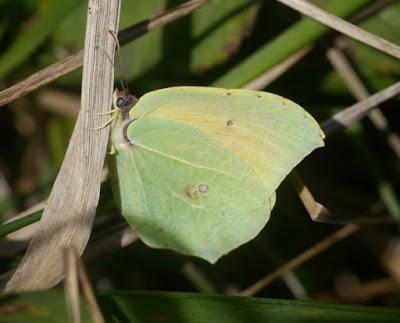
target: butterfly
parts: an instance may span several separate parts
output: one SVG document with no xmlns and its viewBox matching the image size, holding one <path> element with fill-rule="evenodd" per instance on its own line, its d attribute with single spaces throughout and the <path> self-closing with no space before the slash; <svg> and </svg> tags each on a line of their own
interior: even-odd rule
<svg viewBox="0 0 400 323">
<path fill-rule="evenodd" d="M 279 185 L 295 166 L 315 149 L 324 145 L 324 134 L 315 120 L 307 111 L 292 101 L 271 93 L 239 89 L 226 89 L 206 87 L 171 87 L 147 93 L 138 100 L 124 90 L 114 92 L 115 114 L 111 129 L 110 144 L 114 153 L 109 157 L 115 195 L 122 214 L 143 242 L 152 247 L 171 249 L 187 255 L 199 257 L 214 263 L 223 255 L 254 238 L 266 224 L 275 203 L 275 193 Z"/>
</svg>

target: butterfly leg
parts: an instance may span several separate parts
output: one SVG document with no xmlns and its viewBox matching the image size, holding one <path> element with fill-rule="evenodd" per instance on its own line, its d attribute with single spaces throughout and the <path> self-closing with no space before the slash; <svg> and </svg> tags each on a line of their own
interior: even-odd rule
<svg viewBox="0 0 400 323">
<path fill-rule="evenodd" d="M 96 115 L 100 116 L 103 116 L 112 114 L 120 110 L 117 108 L 115 108 L 107 112 L 103 113 L 99 113 Z"/>
<path fill-rule="evenodd" d="M 93 131 L 100 130 L 105 128 L 109 125 L 115 120 L 115 116 L 111 118 L 109 118 L 111 119 L 107 121 L 104 125 L 94 128 L 86 128 L 86 130 Z"/>
</svg>

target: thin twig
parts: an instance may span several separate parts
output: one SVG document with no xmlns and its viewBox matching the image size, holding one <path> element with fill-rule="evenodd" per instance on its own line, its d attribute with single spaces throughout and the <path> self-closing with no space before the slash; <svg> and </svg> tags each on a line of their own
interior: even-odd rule
<svg viewBox="0 0 400 323">
<path fill-rule="evenodd" d="M 65 271 L 64 287 L 70 316 L 70 322 L 75 323 L 80 323 L 80 317 L 79 286 L 78 281 L 80 283 L 84 298 L 86 302 L 88 311 L 93 323 L 105 323 L 105 321 L 98 304 L 92 287 L 86 273 L 85 268 L 74 247 L 68 247 L 63 249 L 63 255 Z"/>
<path fill-rule="evenodd" d="M 326 250 L 338 242 L 348 237 L 357 231 L 360 228 L 357 226 L 352 224 L 348 224 L 322 240 L 313 246 L 289 261 L 285 264 L 255 283 L 249 287 L 240 292 L 240 295 L 245 296 L 252 296 L 258 293 L 268 285 L 278 278 L 284 273 L 300 265 Z"/>
<path fill-rule="evenodd" d="M 391 5 L 397 2 L 399 0 L 378 0 L 373 3 L 367 6 L 355 14 L 350 20 L 352 23 L 356 23 L 362 21 L 367 18 L 371 16 L 390 5 Z"/>
<path fill-rule="evenodd" d="M 77 260 L 77 256 L 74 248 L 66 248 L 63 250 L 64 270 L 65 277 L 64 280 L 64 292 L 66 300 L 69 317 L 69 321 L 73 323 L 81 323 L 80 309 L 79 288 L 78 279 Z"/>
<path fill-rule="evenodd" d="M 293 269 L 282 274 L 280 278 L 294 297 L 296 299 L 305 300 L 309 300 L 311 299 L 305 287 L 301 281 L 294 272 Z M 257 247 L 261 249 L 266 258 L 265 262 L 266 261 L 275 267 L 279 267 L 283 263 L 283 259 L 279 253 L 274 248 L 261 237 L 255 242 Z M 232 292 L 233 295 L 237 295 L 241 290 L 237 289 L 235 294 L 233 290 Z"/>
<path fill-rule="evenodd" d="M 30 93 L 35 90 L 48 84 L 56 80 L 61 77 L 70 73 L 76 70 L 82 66 L 83 62 L 83 50 L 75 54 L 71 55 L 31 75 L 22 81 L 0 92 L 0 107 L 5 105 Z"/>
<path fill-rule="evenodd" d="M 192 283 L 192 284 L 197 290 L 198 291 L 202 293 L 216 294 L 219 292 L 218 291 L 216 287 L 213 283 L 202 270 L 197 267 L 193 262 L 188 261 L 183 265 L 182 270 L 183 274 L 186 278 L 186 279 Z"/>
<path fill-rule="evenodd" d="M 336 133 L 344 129 L 353 123 L 359 120 L 366 115 L 373 109 L 380 104 L 396 96 L 400 93 L 400 81 L 370 96 L 366 99 L 355 104 L 337 113 L 333 116 L 327 120 L 321 123 L 321 127 L 324 131 L 327 136 L 331 136 Z"/>
<path fill-rule="evenodd" d="M 384 39 L 366 31 L 327 12 L 315 5 L 309 2 L 302 0 L 276 0 L 321 23 L 326 25 L 350 37 L 366 44 L 376 49 L 399 59 L 400 59 L 400 47 Z"/>
<path fill-rule="evenodd" d="M 94 323 L 105 323 L 105 320 L 101 312 L 100 308 L 98 304 L 92 287 L 84 267 L 84 264 L 78 256 L 75 251 L 76 260 L 77 258 L 78 272 L 78 276 L 81 284 L 83 295 L 85 299 L 91 318 Z"/>
<path fill-rule="evenodd" d="M 0 107 L 13 101 L 27 94 L 56 80 L 61 77 L 70 73 L 82 67 L 84 51 L 80 50 L 77 54 L 71 55 L 51 65 L 28 77 L 24 80 L 0 92 Z M 122 46 L 133 40 L 136 39 L 145 34 L 170 23 L 188 14 L 207 2 L 209 0 L 192 0 L 185 3 L 163 13 L 149 20 L 145 20 L 125 29 L 120 32 L 119 39 Z"/>
<path fill-rule="evenodd" d="M 321 203 L 317 202 L 311 192 L 298 175 L 294 170 L 290 175 L 291 181 L 299 197 L 307 211 L 313 221 L 319 222 L 323 222 L 327 219 L 332 218 L 331 212 L 324 206 Z"/>
<path fill-rule="evenodd" d="M 327 52 L 327 57 L 337 72 L 341 77 L 354 97 L 359 101 L 366 99 L 370 96 L 366 87 L 361 80 L 342 51 L 337 47 L 332 47 Z M 398 158 L 400 158 L 400 136 L 390 129 L 389 123 L 384 114 L 377 108 L 368 113 L 368 118 L 374 126 L 384 134 L 389 145 Z"/>
<path fill-rule="evenodd" d="M 149 20 L 145 20 L 125 29 L 120 32 L 118 37 L 121 45 L 124 45 L 129 42 L 143 35 L 156 29 L 166 25 L 179 19 L 187 15 L 199 7 L 207 3 L 210 0 L 192 0 L 175 7 L 160 14 Z"/>
</svg>

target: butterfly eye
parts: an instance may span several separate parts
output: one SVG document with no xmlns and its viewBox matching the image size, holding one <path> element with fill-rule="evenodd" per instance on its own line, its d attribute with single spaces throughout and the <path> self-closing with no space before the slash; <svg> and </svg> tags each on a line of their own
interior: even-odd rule
<svg viewBox="0 0 400 323">
<path fill-rule="evenodd" d="M 123 97 L 119 97 L 116 101 L 116 105 L 119 109 L 123 109 L 125 106 L 125 99 Z"/>
</svg>

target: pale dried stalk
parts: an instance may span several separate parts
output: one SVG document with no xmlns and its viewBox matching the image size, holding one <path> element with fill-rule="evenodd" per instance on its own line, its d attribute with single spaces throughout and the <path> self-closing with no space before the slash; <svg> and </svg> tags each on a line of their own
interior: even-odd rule
<svg viewBox="0 0 400 323">
<path fill-rule="evenodd" d="M 369 113 L 373 109 L 380 104 L 396 96 L 400 93 L 400 81 L 370 96 L 366 99 L 355 104 L 337 113 L 333 116 L 327 120 L 321 123 L 321 127 L 324 131 L 327 136 L 330 136 L 337 132 L 342 130 L 346 128 L 355 122 L 359 120 Z"/>
<path fill-rule="evenodd" d="M 64 272 L 65 276 L 64 283 L 64 292 L 66 300 L 69 318 L 69 322 L 74 323 L 81 323 L 80 309 L 79 288 L 78 278 L 77 259 L 75 250 L 71 248 L 66 248 L 63 250 Z"/>
<path fill-rule="evenodd" d="M 109 35 L 109 30 L 117 31 L 118 25 L 120 0 L 90 0 L 88 9 L 82 89 L 81 108 L 75 128 L 62 165 L 43 213 L 39 228 L 36 232 L 20 265 L 6 285 L 6 291 L 15 292 L 50 288 L 60 281 L 63 275 L 63 265 L 61 249 L 67 246 L 74 246 L 78 252 L 82 253 L 88 240 L 99 197 L 101 176 L 101 172 L 106 152 L 109 128 L 105 128 L 99 131 L 93 131 L 87 130 L 105 122 L 107 117 L 97 115 L 109 111 L 112 101 L 113 67 L 108 57 L 113 57 L 115 45 L 114 40 Z"/>
<path fill-rule="evenodd" d="M 290 175 L 291 181 L 300 199 L 307 211 L 313 221 L 320 222 L 324 222 L 333 217 L 332 216 L 329 210 L 324 206 L 315 200 L 315 199 L 311 192 L 308 188 L 303 182 L 297 173 L 294 170 Z"/>
<path fill-rule="evenodd" d="M 61 77 L 70 73 L 76 70 L 82 66 L 83 62 L 83 50 L 75 54 L 71 55 L 31 75 L 22 81 L 0 92 L 0 107 L 5 105 L 19 98 L 28 94 L 33 91 L 54 81 Z"/>
<path fill-rule="evenodd" d="M 83 62 L 84 51 L 80 50 L 77 54 L 71 55 L 55 63 L 28 77 L 24 80 L 0 92 L 0 107 L 5 105 L 27 94 L 56 80 L 61 77 L 70 73 L 76 70 L 82 66 Z M 207 2 L 209 0 L 191 0 L 151 19 L 140 22 L 131 27 L 129 27 L 122 31 L 121 31 L 119 39 L 122 46 L 123 45 L 145 34 L 170 23 L 188 14 Z"/>
<path fill-rule="evenodd" d="M 302 253 L 295 257 L 285 264 L 255 283 L 241 292 L 240 291 L 239 295 L 246 296 L 252 296 L 256 294 L 282 275 L 284 273 L 295 268 L 300 265 L 331 247 L 331 246 L 355 233 L 359 228 L 358 226 L 352 224 L 348 224 L 322 240 L 313 246 Z"/>
<path fill-rule="evenodd" d="M 394 57 L 400 59 L 400 47 L 384 39 L 366 31 L 327 12 L 315 5 L 303 0 L 276 0 L 315 20 L 354 39 L 364 43 L 376 49 Z"/>
<path fill-rule="evenodd" d="M 68 247 L 63 250 L 63 256 L 65 271 L 64 288 L 69 310 L 70 323 L 80 323 L 80 310 L 79 287 L 79 281 L 82 289 L 83 296 L 86 302 L 88 311 L 93 323 L 105 323 L 105 321 L 98 304 L 94 292 L 87 275 L 83 263 L 80 259 L 74 247 Z"/>
<path fill-rule="evenodd" d="M 88 277 L 85 270 L 83 262 L 81 260 L 75 252 L 76 261 L 77 261 L 78 276 L 81 283 L 82 290 L 84 298 L 86 302 L 90 316 L 91 316 L 92 322 L 97 323 L 105 323 L 105 320 L 102 314 L 99 306 L 96 299 L 93 289 L 91 285 Z"/>
<path fill-rule="evenodd" d="M 362 101 L 370 96 L 366 87 L 361 80 L 342 51 L 337 47 L 332 47 L 327 52 L 327 56 L 330 62 L 345 83 L 352 94 L 358 101 Z M 391 148 L 398 158 L 400 158 L 400 136 L 390 129 L 389 123 L 384 114 L 376 106 L 376 109 L 369 112 L 367 116 L 373 125 L 379 130 L 384 133 L 389 146 Z"/>
</svg>

